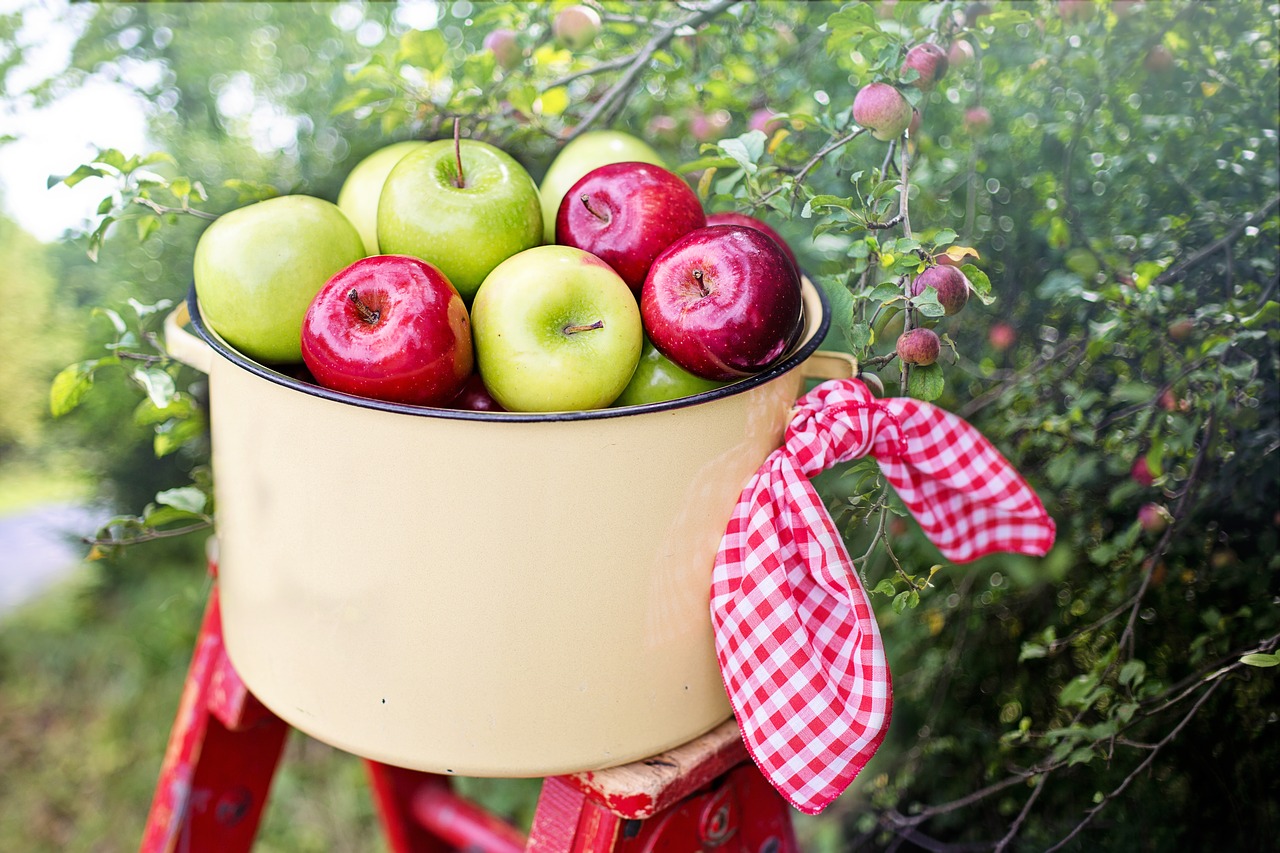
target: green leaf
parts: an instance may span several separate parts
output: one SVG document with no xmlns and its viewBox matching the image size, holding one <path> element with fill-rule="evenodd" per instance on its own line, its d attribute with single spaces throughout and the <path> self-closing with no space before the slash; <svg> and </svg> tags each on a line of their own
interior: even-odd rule
<svg viewBox="0 0 1280 853">
<path fill-rule="evenodd" d="M 945 385 L 945 379 L 941 365 L 936 363 L 925 366 L 912 366 L 908 378 L 907 389 L 909 395 L 917 399 L 927 402 L 938 399 L 942 395 Z"/>
<path fill-rule="evenodd" d="M 985 306 L 991 304 L 995 298 L 992 292 L 992 288 L 988 275 L 973 264 L 965 264 L 960 269 L 970 284 L 973 292 Z"/>
<path fill-rule="evenodd" d="M 930 287 L 925 289 L 921 294 L 912 298 L 911 302 L 921 315 L 931 318 L 937 318 L 945 315 L 945 309 L 938 301 L 936 289 Z"/>
<path fill-rule="evenodd" d="M 138 241 L 143 242 L 160 227 L 161 222 L 159 217 L 153 214 L 140 217 L 136 222 Z"/>
<path fill-rule="evenodd" d="M 1023 642 L 1019 657 L 1019 662 L 1027 660 L 1043 658 L 1047 656 L 1048 650 L 1046 646 L 1037 643 Z"/>
<path fill-rule="evenodd" d="M 181 449 L 192 441 L 203 436 L 205 429 L 205 422 L 203 417 L 194 417 L 180 418 L 176 417 L 165 422 L 156 428 L 153 444 L 153 452 L 157 458 L 163 458 Z"/>
<path fill-rule="evenodd" d="M 1253 653 L 1245 655 L 1240 658 L 1240 662 L 1250 666 L 1266 668 L 1280 665 L 1280 652 L 1271 654 L 1259 653 Z"/>
<path fill-rule="evenodd" d="M 78 167 L 69 175 L 62 177 L 50 176 L 47 185 L 49 189 L 60 183 L 64 184 L 69 187 L 73 187 L 84 180 L 93 177 L 101 177 L 106 176 L 107 172 L 89 165 L 85 164 Z"/>
<path fill-rule="evenodd" d="M 150 527 L 158 528 L 177 523 L 189 523 L 199 521 L 208 521 L 208 517 L 202 513 L 185 511 L 168 506 L 160 506 L 150 509 L 143 517 L 144 524 Z"/>
<path fill-rule="evenodd" d="M 174 395 L 176 390 L 173 378 L 167 371 L 156 367 L 138 367 L 132 372 L 133 379 L 139 384 L 156 407 L 162 409 L 168 406 Z"/>
<path fill-rule="evenodd" d="M 749 174 L 755 174 L 758 169 L 757 163 L 763 152 L 763 143 L 766 135 L 759 131 L 752 131 L 744 136 L 723 140 L 720 144 L 721 149 L 737 164 Z"/>
<path fill-rule="evenodd" d="M 1141 684 L 1145 677 L 1146 666 L 1144 662 L 1140 660 L 1131 660 L 1124 664 L 1120 671 L 1118 678 L 1118 682 L 1122 685 L 1129 685 L 1136 686 Z"/>
<path fill-rule="evenodd" d="M 895 595 L 896 591 L 896 587 L 892 579 L 884 578 L 876 585 L 872 591 L 874 593 L 890 596 Z"/>
<path fill-rule="evenodd" d="M 448 50 L 448 45 L 443 34 L 437 28 L 423 30 L 417 29 L 408 30 L 400 39 L 399 48 L 396 55 L 396 63 L 409 62 L 419 67 L 437 71 Z"/>
<path fill-rule="evenodd" d="M 207 502 L 207 496 L 200 488 L 193 486 L 163 490 L 155 495 L 155 499 L 158 504 L 171 507 L 178 510 L 191 513 L 203 513 Z"/>
<path fill-rule="evenodd" d="M 871 290 L 865 297 L 871 301 L 883 303 L 891 301 L 896 298 L 903 296 L 903 288 L 895 282 L 883 282 Z"/>
<path fill-rule="evenodd" d="M 50 409 L 53 417 L 60 417 L 75 409 L 93 387 L 95 370 L 98 365 L 98 360 L 89 360 L 70 365 L 59 372 L 52 382 L 50 393 Z"/>
<path fill-rule="evenodd" d="M 1096 675 L 1083 674 L 1074 678 L 1063 687 L 1059 695 L 1059 704 L 1064 707 L 1071 706 L 1083 706 L 1091 703 L 1093 694 L 1097 685 Z"/>
</svg>

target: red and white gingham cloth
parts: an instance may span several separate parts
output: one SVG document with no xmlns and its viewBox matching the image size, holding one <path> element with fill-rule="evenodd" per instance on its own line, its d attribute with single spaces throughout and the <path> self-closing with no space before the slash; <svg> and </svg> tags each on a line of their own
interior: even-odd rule
<svg viewBox="0 0 1280 853">
<path fill-rule="evenodd" d="M 891 680 L 877 623 L 842 539 L 808 478 L 833 465 L 871 454 L 926 533 L 948 559 L 961 563 L 996 551 L 1044 555 L 1053 543 L 1055 527 L 1036 495 L 998 451 L 966 421 L 931 404 L 903 398 L 876 399 L 858 379 L 823 382 L 799 400 L 782 447 L 771 454 L 744 489 L 717 554 L 711 590 L 711 611 L 722 675 L 748 749 L 767 778 L 800 811 L 815 815 L 845 790 L 878 748 L 888 728 L 892 704 Z"/>
</svg>

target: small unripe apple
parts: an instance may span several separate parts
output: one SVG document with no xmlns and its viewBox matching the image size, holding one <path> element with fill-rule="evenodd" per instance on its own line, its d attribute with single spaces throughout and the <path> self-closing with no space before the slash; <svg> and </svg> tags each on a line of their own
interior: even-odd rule
<svg viewBox="0 0 1280 853">
<path fill-rule="evenodd" d="M 1168 333 L 1171 339 L 1179 343 L 1184 342 L 1190 337 L 1194 329 L 1194 321 L 1189 318 L 1182 318 L 1171 323 L 1168 327 Z"/>
<path fill-rule="evenodd" d="M 1159 534 L 1164 531 L 1168 523 L 1167 513 L 1162 506 L 1152 503 L 1141 505 L 1138 512 L 1138 521 L 1144 531 L 1151 534 Z"/>
<path fill-rule="evenodd" d="M 858 377 L 876 397 L 884 397 L 885 391 L 883 382 L 876 374 L 867 372 L 861 372 Z"/>
<path fill-rule="evenodd" d="M 948 55 L 938 44 L 926 42 L 913 46 L 907 53 L 899 73 L 905 74 L 908 69 L 914 69 L 919 76 L 912 84 L 923 91 L 931 91 L 948 70 Z"/>
<path fill-rule="evenodd" d="M 971 63 L 976 57 L 975 51 L 971 43 L 966 39 L 958 39 L 952 43 L 948 53 L 948 59 L 949 67 L 957 69 L 964 67 Z"/>
<path fill-rule="evenodd" d="M 1002 352 L 1013 346 L 1016 341 L 1016 332 L 1012 325 L 1004 322 L 996 322 L 990 328 L 988 334 L 988 340 L 993 349 Z"/>
<path fill-rule="evenodd" d="M 749 129 L 754 130 L 758 130 L 767 134 L 771 134 L 781 127 L 783 122 L 775 117 L 776 114 L 771 110 L 767 108 L 761 108 L 754 111 L 749 122 Z"/>
<path fill-rule="evenodd" d="M 492 52 L 499 67 L 505 70 L 511 70 L 519 64 L 522 58 L 522 52 L 519 46 L 516 33 L 506 29 L 497 29 L 488 33 L 483 40 L 483 47 Z"/>
<path fill-rule="evenodd" d="M 649 136 L 655 140 L 673 143 L 679 141 L 678 124 L 675 118 L 668 115 L 658 115 L 651 118 L 648 127 Z"/>
<path fill-rule="evenodd" d="M 1153 485 L 1154 481 L 1154 477 L 1152 473 L 1148 462 L 1146 456 L 1140 456 L 1135 461 L 1131 469 L 1131 478 L 1140 485 L 1146 487 Z"/>
<path fill-rule="evenodd" d="M 871 83 L 861 89 L 855 97 L 853 104 L 853 119 L 859 125 L 870 130 L 875 138 L 882 141 L 889 141 L 898 137 L 909 127 L 912 117 L 912 109 L 910 104 L 897 88 L 885 83 Z"/>
<path fill-rule="evenodd" d="M 1086 20 L 1093 14 L 1093 0 L 1058 0 L 1057 8 L 1060 16 L 1064 21 L 1075 22 Z"/>
<path fill-rule="evenodd" d="M 1148 52 L 1143 61 L 1144 67 L 1149 73 L 1163 75 L 1171 73 L 1174 68 L 1174 57 L 1170 50 L 1162 44 L 1155 44 Z"/>
<path fill-rule="evenodd" d="M 556 41 L 563 47 L 573 50 L 582 50 L 591 44 L 601 31 L 602 21 L 598 12 L 590 7 L 580 5 L 568 6 L 558 13 L 553 22 L 552 29 Z"/>
<path fill-rule="evenodd" d="M 689 130 L 694 139 L 699 142 L 705 142 L 720 138 L 723 133 L 727 128 L 731 120 L 731 115 L 725 110 L 721 109 L 708 114 L 696 109 L 691 115 L 689 121 Z"/>
<path fill-rule="evenodd" d="M 938 302 L 942 305 L 947 316 L 954 315 L 964 308 L 969 296 L 970 287 L 968 280 L 957 267 L 935 265 L 920 273 L 912 284 L 911 292 L 913 296 L 919 295 L 929 288 L 936 289 Z"/>
<path fill-rule="evenodd" d="M 967 109 L 964 115 L 963 124 L 965 131 L 972 135 L 981 135 L 986 133 L 992 125 L 992 115 L 985 107 L 976 106 Z"/>
<path fill-rule="evenodd" d="M 908 331 L 899 337 L 896 344 L 896 350 L 899 357 L 906 363 L 922 366 L 926 366 L 935 363 L 940 353 L 940 340 L 938 336 L 933 330 L 925 328 L 916 328 Z"/>
</svg>

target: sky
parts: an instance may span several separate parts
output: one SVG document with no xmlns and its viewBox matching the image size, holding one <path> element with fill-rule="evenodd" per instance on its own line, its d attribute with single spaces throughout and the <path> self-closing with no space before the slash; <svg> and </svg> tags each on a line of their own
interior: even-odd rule
<svg viewBox="0 0 1280 853">
<path fill-rule="evenodd" d="M 84 12 L 63 0 L 0 0 L 0 14 L 24 9 L 24 25 L 17 35 L 17 42 L 28 47 L 25 63 L 10 74 L 0 97 L 0 137 L 14 136 L 16 140 L 0 145 L 0 200 L 5 212 L 30 233 L 45 242 L 56 240 L 66 229 L 78 227 L 91 218 L 104 192 L 89 181 L 71 189 L 63 186 L 47 189 L 48 176 L 66 174 L 93 156 L 99 148 L 115 147 L 129 154 L 147 150 L 145 104 L 127 87 L 95 78 L 46 107 L 37 110 L 26 90 L 66 67 L 74 38 L 83 22 Z M 2 44 L 0 51 L 8 51 L 13 45 Z"/>
</svg>

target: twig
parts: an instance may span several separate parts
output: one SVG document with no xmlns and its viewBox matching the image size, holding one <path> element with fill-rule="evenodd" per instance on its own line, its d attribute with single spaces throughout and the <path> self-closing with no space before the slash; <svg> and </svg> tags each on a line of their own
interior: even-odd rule
<svg viewBox="0 0 1280 853">
<path fill-rule="evenodd" d="M 81 541 L 92 546 L 124 546 L 162 539 L 176 537 L 211 527 L 213 520 L 207 520 L 180 527 L 161 530 L 154 529 L 136 536 L 121 538 L 110 538 L 82 537 Z"/>
<path fill-rule="evenodd" d="M 1034 804 L 1044 789 L 1051 771 L 1046 771 L 1040 775 L 1031 794 L 1027 799 L 1005 835 L 997 844 L 994 849 L 994 853 L 1003 853 L 1014 840 Z"/>
<path fill-rule="evenodd" d="M 219 215 L 192 208 L 186 203 L 179 207 L 173 207 L 160 204 L 150 199 L 144 198 L 134 198 L 133 202 L 150 209 L 158 215 L 175 214 L 188 214 L 209 221 L 215 221 Z"/>
<path fill-rule="evenodd" d="M 567 84 L 581 78 L 607 72 L 625 67 L 635 60 L 637 54 L 633 53 L 600 63 L 565 75 L 546 84 L 540 89 L 540 93 L 544 93 L 550 90 Z"/>
<path fill-rule="evenodd" d="M 570 133 L 563 137 L 564 141 L 571 141 L 591 127 L 599 119 L 609 116 L 621 107 L 630 91 L 636 84 L 642 71 L 657 51 L 667 44 L 683 28 L 695 28 L 730 8 L 742 0 L 720 0 L 706 8 L 664 26 L 655 33 L 640 51 L 636 53 L 620 78 L 601 98 L 574 128 Z"/>
<path fill-rule="evenodd" d="M 1150 750 L 1146 758 L 1126 776 L 1119 786 L 1106 795 L 1099 803 L 1085 813 L 1085 817 L 1072 829 L 1070 833 L 1048 849 L 1046 853 L 1060 850 L 1079 834 L 1107 805 L 1124 792 L 1131 783 L 1152 764 L 1159 751 L 1177 736 L 1195 716 L 1211 695 L 1224 683 L 1226 679 L 1216 679 L 1205 691 L 1179 723 L 1160 741 Z"/>
<path fill-rule="evenodd" d="M 790 185 L 794 197 L 812 169 L 816 167 L 825 156 L 842 147 L 865 132 L 865 128 L 859 128 L 838 138 L 819 149 L 799 170 Z M 788 187 L 786 184 L 780 184 L 756 200 L 755 204 L 756 208 Z"/>
<path fill-rule="evenodd" d="M 1153 285 L 1164 284 L 1180 276 L 1187 270 L 1231 244 L 1248 228 L 1256 225 L 1268 217 L 1280 204 L 1280 196 L 1275 196 L 1261 209 L 1240 222 L 1225 235 L 1162 273 L 1153 281 Z"/>
</svg>

